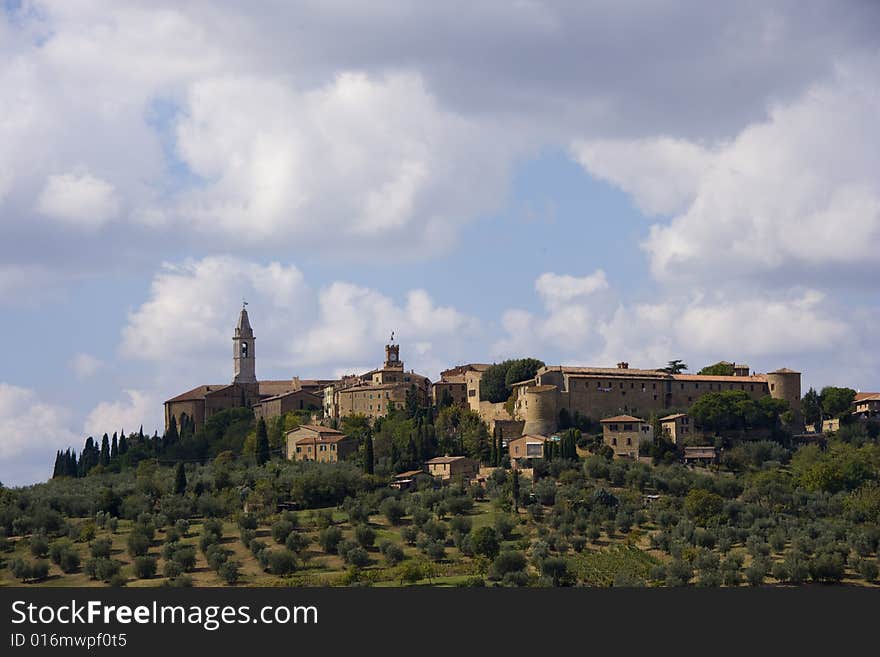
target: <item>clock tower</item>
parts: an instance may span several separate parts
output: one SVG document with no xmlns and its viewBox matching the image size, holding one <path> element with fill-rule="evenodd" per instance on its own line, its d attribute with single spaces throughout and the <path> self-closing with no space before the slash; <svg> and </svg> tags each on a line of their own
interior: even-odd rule
<svg viewBox="0 0 880 657">
<path fill-rule="evenodd" d="M 390 343 L 385 346 L 386 360 L 385 358 L 384 369 L 403 369 L 403 364 L 399 357 L 399 345 L 394 343 L 393 332 L 392 334 L 392 338 Z"/>
<path fill-rule="evenodd" d="M 233 341 L 234 376 L 233 383 L 256 383 L 255 369 L 254 336 L 246 309 L 246 302 L 244 302 L 234 334 Z"/>
</svg>

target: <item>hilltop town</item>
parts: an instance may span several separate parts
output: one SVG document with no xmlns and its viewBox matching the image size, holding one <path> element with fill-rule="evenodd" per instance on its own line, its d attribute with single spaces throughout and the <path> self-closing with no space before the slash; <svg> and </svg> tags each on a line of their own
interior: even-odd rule
<svg viewBox="0 0 880 657">
<path fill-rule="evenodd" d="M 0 585 L 228 586 L 239 584 L 277 586 L 430 585 L 479 586 L 791 586 L 809 582 L 877 586 L 880 573 L 880 395 L 829 386 L 801 394 L 801 374 L 785 367 L 761 375 L 740 363 L 718 362 L 690 375 L 677 359 L 659 368 L 551 366 L 532 358 L 451 366 L 435 381 L 405 368 L 401 345 L 389 339 L 381 366 L 362 374 L 323 379 L 260 380 L 256 375 L 256 336 L 244 307 L 233 330 L 233 380 L 227 384 L 203 384 L 166 401 L 164 434 L 120 431 L 86 439 L 83 451 L 58 451 L 51 481 L 28 488 L 0 489 Z"/>
<path fill-rule="evenodd" d="M 773 421 L 737 427 L 740 432 L 748 430 L 751 438 L 768 436 L 780 428 L 806 442 L 838 427 L 841 418 L 813 418 L 805 425 L 801 394 L 801 373 L 785 367 L 766 373 L 753 373 L 746 364 L 720 362 L 699 374 L 682 373 L 678 362 L 664 368 L 636 369 L 621 361 L 614 367 L 549 366 L 531 359 L 518 380 L 508 381 L 500 392 L 482 383 L 486 372 L 500 367 L 496 364 L 470 363 L 445 369 L 437 382 L 404 367 L 399 345 L 392 340 L 386 345 L 383 365 L 367 372 L 330 379 L 257 380 L 255 338 L 246 307 L 242 307 L 233 335 L 233 377 L 231 383 L 198 386 L 164 402 L 166 430 L 179 433 L 183 426 L 194 434 L 217 412 L 238 408 L 252 409 L 256 419 L 269 423 L 292 413 L 308 420 L 285 434 L 285 456 L 295 460 L 338 460 L 357 450 L 357 445 L 337 429 L 342 419 L 359 416 L 371 422 L 407 405 L 437 409 L 454 406 L 471 411 L 508 453 L 514 467 L 542 456 L 546 440 L 559 441 L 559 432 L 574 426 L 594 426 L 616 458 L 636 458 L 660 435 L 679 447 L 683 461 L 704 462 L 716 461 L 723 439 L 735 434 L 731 429 L 715 432 L 691 418 L 689 412 L 707 393 L 737 393 L 745 400 L 765 404 Z M 880 416 L 880 393 L 856 393 L 851 402 L 851 419 L 865 421 Z"/>
</svg>

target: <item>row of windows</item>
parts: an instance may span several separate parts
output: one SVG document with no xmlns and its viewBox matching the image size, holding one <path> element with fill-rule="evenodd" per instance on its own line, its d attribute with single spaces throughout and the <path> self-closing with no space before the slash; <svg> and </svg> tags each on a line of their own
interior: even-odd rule
<svg viewBox="0 0 880 657">
<path fill-rule="evenodd" d="M 613 382 L 609 382 L 604 386 L 602 381 L 596 381 L 596 388 L 609 390 L 614 387 Z M 719 391 L 723 390 L 723 383 L 709 383 L 707 388 L 711 391 L 716 389 Z M 577 381 L 570 381 L 570 389 L 574 391 L 577 387 Z M 727 390 L 734 390 L 737 384 L 729 383 Z M 700 382 L 693 382 L 694 389 L 700 389 Z M 647 384 L 641 383 L 641 389 L 643 392 L 647 390 Z M 619 382 L 618 387 L 622 390 L 625 386 L 625 382 Z M 746 384 L 738 384 L 741 390 L 746 391 Z M 750 383 L 748 390 L 755 391 L 755 385 Z M 635 383 L 630 381 L 629 389 L 635 389 Z M 680 383 L 680 389 L 684 390 L 687 383 Z M 657 384 L 652 382 L 651 389 L 656 390 Z M 775 389 L 775 385 L 771 383 L 770 387 L 771 391 Z M 588 386 L 585 382 L 585 388 Z"/>
<path fill-rule="evenodd" d="M 615 423 L 608 425 L 609 431 L 614 432 L 621 431 L 621 425 Z M 626 423 L 622 425 L 622 430 L 626 432 L 630 431 L 634 431 L 634 427 L 632 423 Z M 651 430 L 651 425 L 645 424 L 640 427 L 641 432 L 647 432 Z"/>
<path fill-rule="evenodd" d="M 328 445 L 322 444 L 318 446 L 318 451 L 323 452 L 328 451 L 328 446 L 330 451 L 336 451 L 336 445 L 332 444 Z M 306 453 L 311 454 L 313 450 L 311 445 L 305 448 Z M 303 453 L 303 449 L 302 446 L 296 446 L 296 453 Z"/>
</svg>

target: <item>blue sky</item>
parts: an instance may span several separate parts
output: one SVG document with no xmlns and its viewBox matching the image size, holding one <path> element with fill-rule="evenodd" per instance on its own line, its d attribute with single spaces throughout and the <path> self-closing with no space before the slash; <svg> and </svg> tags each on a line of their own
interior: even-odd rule
<svg viewBox="0 0 880 657">
<path fill-rule="evenodd" d="M 376 365 L 387 333 L 396 330 L 407 366 L 432 376 L 450 364 L 528 355 L 559 363 L 655 367 L 681 357 L 695 369 L 722 358 L 748 362 L 757 372 L 787 366 L 804 371 L 805 385 L 847 385 L 864 390 L 880 388 L 875 328 L 880 317 L 880 182 L 878 7 L 862 2 L 747 2 L 724 8 L 701 3 L 539 2 L 417 3 L 404 11 L 399 2 L 268 4 L 257 12 L 250 4 L 74 1 L 4 2 L 0 23 L 0 300 L 7 352 L 0 375 L 0 482 L 23 485 L 46 477 L 55 449 L 79 446 L 89 433 L 158 426 L 163 399 L 201 383 L 223 382 L 231 376 L 229 339 L 242 296 L 247 296 L 256 336 L 259 377 L 330 376 Z"/>
</svg>

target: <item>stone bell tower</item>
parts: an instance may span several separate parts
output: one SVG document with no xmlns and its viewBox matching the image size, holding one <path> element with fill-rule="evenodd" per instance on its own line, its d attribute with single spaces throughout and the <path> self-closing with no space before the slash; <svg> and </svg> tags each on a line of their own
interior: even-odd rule
<svg viewBox="0 0 880 657">
<path fill-rule="evenodd" d="M 256 383 L 254 344 L 255 340 L 246 309 L 247 302 L 243 302 L 242 308 L 233 338 L 234 375 L 233 383 Z"/>
<path fill-rule="evenodd" d="M 385 358 L 384 369 L 403 369 L 403 363 L 400 359 L 399 352 L 399 346 L 395 341 L 394 333 L 393 331 L 389 342 L 385 347 Z"/>
</svg>

